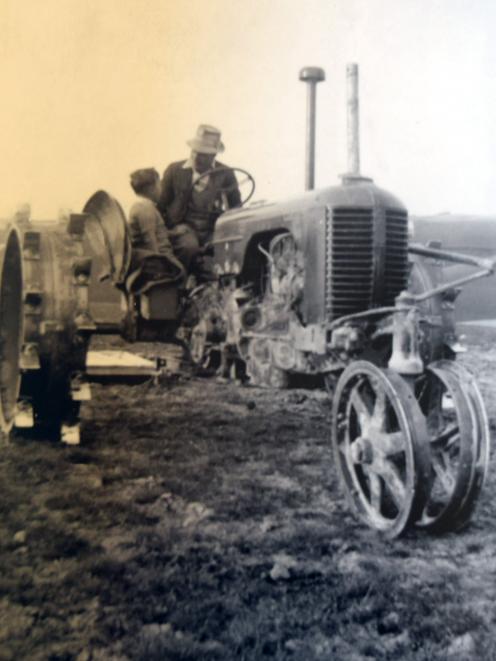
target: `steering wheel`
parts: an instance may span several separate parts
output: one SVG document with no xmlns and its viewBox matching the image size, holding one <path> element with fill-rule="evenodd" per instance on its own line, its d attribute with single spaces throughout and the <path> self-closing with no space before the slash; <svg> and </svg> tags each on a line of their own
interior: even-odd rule
<svg viewBox="0 0 496 661">
<path fill-rule="evenodd" d="M 255 180 L 249 172 L 239 167 L 221 167 L 210 169 L 201 174 L 199 178 L 191 185 L 188 196 L 191 200 L 191 195 L 194 188 L 198 183 L 210 176 L 215 176 L 223 172 L 231 171 L 235 175 L 236 182 L 228 186 L 221 187 L 216 190 L 217 196 L 216 196 L 219 206 L 219 212 L 225 211 L 228 208 L 226 202 L 226 195 L 234 190 L 243 186 L 247 186 L 247 193 L 244 197 L 241 194 L 241 199 L 240 206 L 242 206 L 250 200 L 255 191 Z"/>
</svg>

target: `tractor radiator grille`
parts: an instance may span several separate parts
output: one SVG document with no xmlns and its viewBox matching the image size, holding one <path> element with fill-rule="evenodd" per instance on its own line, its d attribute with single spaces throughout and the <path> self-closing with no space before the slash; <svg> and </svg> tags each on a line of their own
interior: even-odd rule
<svg viewBox="0 0 496 661">
<path fill-rule="evenodd" d="M 386 243 L 384 276 L 385 280 L 384 297 L 384 305 L 392 305 L 397 295 L 402 291 L 407 288 L 408 282 L 408 220 L 406 211 L 390 209 L 386 209 L 385 215 L 386 225 Z"/>
<path fill-rule="evenodd" d="M 328 317 L 336 318 L 367 309 L 371 306 L 373 293 L 374 232 L 373 213 L 372 208 L 358 208 L 334 208 L 327 222 L 326 289 L 326 310 Z"/>
<path fill-rule="evenodd" d="M 325 296 L 326 315 L 329 320 L 382 305 L 393 305 L 396 297 L 408 285 L 408 220 L 406 211 L 399 209 L 379 209 L 356 207 L 338 207 L 333 209 L 327 220 L 326 229 L 326 271 Z"/>
</svg>

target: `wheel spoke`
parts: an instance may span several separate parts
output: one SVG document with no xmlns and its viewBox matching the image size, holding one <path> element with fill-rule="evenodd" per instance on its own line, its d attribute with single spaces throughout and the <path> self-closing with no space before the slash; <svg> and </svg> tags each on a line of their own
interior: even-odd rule
<svg viewBox="0 0 496 661">
<path fill-rule="evenodd" d="M 431 443 L 432 446 L 438 448 L 447 449 L 453 446 L 460 438 L 460 433 L 459 426 L 456 422 L 446 427 L 436 436 L 432 438 Z"/>
<path fill-rule="evenodd" d="M 427 393 L 428 383 L 428 382 L 424 375 L 421 380 L 421 386 L 417 396 L 418 401 L 422 401 L 426 393 Z"/>
<path fill-rule="evenodd" d="M 397 467 L 389 461 L 385 461 L 378 470 L 379 474 L 383 479 L 386 487 L 393 499 L 398 509 L 401 509 L 405 500 L 406 492 L 405 486 L 402 481 Z"/>
<path fill-rule="evenodd" d="M 352 405 L 356 412 L 358 416 L 359 421 L 362 428 L 370 424 L 371 414 L 367 404 L 364 399 L 357 386 L 355 387 L 352 392 L 350 399 Z"/>
<path fill-rule="evenodd" d="M 398 454 L 404 452 L 405 446 L 405 440 L 404 433 L 401 431 L 380 434 L 377 438 L 377 449 L 385 456 L 389 456 Z"/>
<path fill-rule="evenodd" d="M 455 479 L 448 463 L 446 460 L 446 455 L 443 453 L 437 453 L 433 455 L 432 462 L 432 466 L 436 476 L 447 494 L 451 494 L 454 488 L 455 483 Z"/>
<path fill-rule="evenodd" d="M 375 473 L 369 470 L 368 475 L 370 490 L 370 503 L 373 509 L 379 513 L 381 512 L 382 496 L 382 482 L 380 477 Z"/>
<path fill-rule="evenodd" d="M 374 406 L 371 423 L 375 429 L 382 431 L 386 430 L 386 394 L 383 389 L 379 386 L 376 392 L 376 400 Z"/>
</svg>

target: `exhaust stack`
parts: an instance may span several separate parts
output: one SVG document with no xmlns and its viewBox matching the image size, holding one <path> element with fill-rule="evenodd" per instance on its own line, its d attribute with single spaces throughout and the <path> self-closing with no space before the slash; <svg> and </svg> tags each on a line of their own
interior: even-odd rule
<svg viewBox="0 0 496 661">
<path fill-rule="evenodd" d="M 314 189 L 315 172 L 315 138 L 316 116 L 316 87 L 318 83 L 325 80 L 325 73 L 323 69 L 318 67 L 306 67 L 300 70 L 299 80 L 307 83 L 307 114 L 306 137 L 306 154 L 305 177 L 305 189 L 310 190 Z"/>
<path fill-rule="evenodd" d="M 348 174 L 354 177 L 360 176 L 360 165 L 359 120 L 358 65 L 355 63 L 351 63 L 346 66 L 347 88 L 347 136 L 348 158 Z"/>
<path fill-rule="evenodd" d="M 346 67 L 347 91 L 347 138 L 348 172 L 341 176 L 343 184 L 357 183 L 362 182 L 373 182 L 371 178 L 360 175 L 360 144 L 359 121 L 359 79 L 358 64 L 354 63 L 349 63 Z"/>
</svg>

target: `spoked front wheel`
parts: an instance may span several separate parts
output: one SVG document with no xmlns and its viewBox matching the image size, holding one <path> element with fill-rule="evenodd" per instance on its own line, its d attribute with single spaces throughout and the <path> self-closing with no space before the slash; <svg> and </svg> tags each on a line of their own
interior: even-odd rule
<svg viewBox="0 0 496 661">
<path fill-rule="evenodd" d="M 356 361 L 342 373 L 337 385 L 333 406 L 332 437 L 335 457 L 348 500 L 358 517 L 371 527 L 391 538 L 397 537 L 420 516 L 424 509 L 430 492 L 430 478 L 431 464 L 426 421 L 415 398 L 414 392 L 398 374 L 390 370 L 381 369 L 366 361 Z"/>
<path fill-rule="evenodd" d="M 417 381 L 416 392 L 420 406 L 426 418 L 431 447 L 433 483 L 429 499 L 417 525 L 424 528 L 436 531 L 458 530 L 467 525 L 475 507 L 486 475 L 489 458 L 489 432 L 485 408 L 474 377 L 463 367 L 449 360 L 441 360 L 431 364 Z"/>
</svg>

